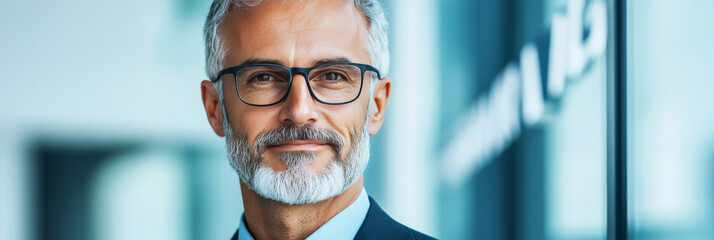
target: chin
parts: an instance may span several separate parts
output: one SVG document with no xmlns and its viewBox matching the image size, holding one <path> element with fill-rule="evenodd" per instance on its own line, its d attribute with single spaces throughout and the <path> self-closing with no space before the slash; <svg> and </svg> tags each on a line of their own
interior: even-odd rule
<svg viewBox="0 0 714 240">
<path fill-rule="evenodd" d="M 298 204 L 310 204 L 325 200 L 340 194 L 344 192 L 354 181 L 345 179 L 344 170 L 338 163 L 331 162 L 325 169 L 319 172 L 315 171 L 306 165 L 289 166 L 286 171 L 274 171 L 271 167 L 262 166 L 257 170 L 254 176 L 252 189 L 259 195 L 263 197 L 284 203 L 293 205 Z"/>
</svg>

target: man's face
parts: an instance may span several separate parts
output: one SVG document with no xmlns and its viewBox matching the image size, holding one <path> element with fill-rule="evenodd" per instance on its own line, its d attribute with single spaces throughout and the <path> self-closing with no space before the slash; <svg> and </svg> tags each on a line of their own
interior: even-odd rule
<svg viewBox="0 0 714 240">
<path fill-rule="evenodd" d="M 351 62 L 371 64 L 370 59 L 364 44 L 368 31 L 366 20 L 354 5 L 346 1 L 265 1 L 255 8 L 234 9 L 224 21 L 221 38 L 227 51 L 223 68 L 239 65 L 249 61 L 263 61 L 274 62 L 289 68 L 296 67 L 312 67 L 322 61 L 344 59 Z M 384 107 L 389 90 L 389 81 L 383 81 L 377 86 L 380 99 L 370 98 L 371 82 L 367 74 L 359 99 L 350 103 L 339 105 L 331 105 L 320 103 L 311 97 L 303 75 L 295 75 L 287 98 L 278 104 L 270 106 L 251 106 L 243 103 L 237 96 L 234 81 L 223 81 L 223 90 L 225 109 L 230 126 L 231 135 L 245 138 L 245 144 L 252 147 L 259 137 L 286 126 L 292 126 L 296 129 L 307 127 L 333 133 L 341 139 L 344 145 L 340 148 L 323 141 L 304 140 L 300 141 L 291 140 L 280 144 L 267 146 L 260 152 L 251 152 L 260 158 L 262 164 L 277 172 L 289 172 L 292 164 L 286 164 L 285 156 L 294 153 L 307 153 L 311 157 L 304 167 L 315 173 L 324 173 L 332 168 L 336 159 L 349 159 L 350 151 L 360 145 L 354 140 L 366 138 L 357 136 L 361 133 L 375 134 L 381 125 Z M 211 109 L 207 102 L 204 88 L 204 103 L 214 129 L 220 136 L 222 131 L 211 119 Z M 367 113 L 370 104 L 374 104 L 376 114 Z M 369 124 L 369 129 L 363 129 Z"/>
</svg>

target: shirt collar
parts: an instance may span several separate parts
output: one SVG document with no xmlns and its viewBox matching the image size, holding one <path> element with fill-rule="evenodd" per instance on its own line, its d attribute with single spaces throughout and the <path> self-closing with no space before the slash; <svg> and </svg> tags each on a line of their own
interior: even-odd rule
<svg viewBox="0 0 714 240">
<path fill-rule="evenodd" d="M 338 239 L 354 239 L 366 216 L 370 205 L 366 191 L 363 187 L 356 200 L 324 224 L 309 236 L 306 240 Z M 238 239 L 243 240 L 253 240 L 245 225 L 244 220 L 244 213 L 241 218 L 238 233 Z"/>
</svg>

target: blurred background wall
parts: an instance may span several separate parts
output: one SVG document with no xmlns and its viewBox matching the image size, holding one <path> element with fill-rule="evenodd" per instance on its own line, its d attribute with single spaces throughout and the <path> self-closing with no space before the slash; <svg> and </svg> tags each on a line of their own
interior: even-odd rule
<svg viewBox="0 0 714 240">
<path fill-rule="evenodd" d="M 371 139 L 372 157 L 365 175 L 365 188 L 395 220 L 442 239 L 605 239 L 607 230 L 607 173 L 609 112 L 607 102 L 613 91 L 607 82 L 612 70 L 614 29 L 612 1 L 597 0 L 487 1 L 457 0 L 383 0 L 390 25 L 393 89 L 383 130 Z M 210 1 L 191 0 L 125 1 L 28 1 L 10 0 L 0 2 L 0 239 L 227 239 L 234 233 L 243 210 L 237 177 L 228 164 L 223 139 L 216 137 L 207 123 L 200 99 L 199 81 L 205 79 L 202 28 Z M 627 106 L 629 226 L 632 239 L 709 239 L 714 237 L 714 184 L 714 111 L 712 107 L 714 84 L 710 75 L 714 18 L 708 13 L 713 4 L 704 0 L 666 1 L 627 0 Z"/>
</svg>

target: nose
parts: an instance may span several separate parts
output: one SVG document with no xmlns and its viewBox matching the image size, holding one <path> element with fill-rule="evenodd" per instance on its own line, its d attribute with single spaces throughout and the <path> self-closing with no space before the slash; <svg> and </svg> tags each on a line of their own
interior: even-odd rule
<svg viewBox="0 0 714 240">
<path fill-rule="evenodd" d="M 308 124 L 314 124 L 319 117 L 315 108 L 318 102 L 310 95 L 307 83 L 303 74 L 294 75 L 289 92 L 285 100 L 281 105 L 281 108 L 279 116 L 281 122 L 285 124 L 294 124 L 300 126 Z"/>
</svg>

